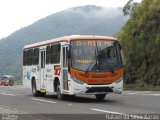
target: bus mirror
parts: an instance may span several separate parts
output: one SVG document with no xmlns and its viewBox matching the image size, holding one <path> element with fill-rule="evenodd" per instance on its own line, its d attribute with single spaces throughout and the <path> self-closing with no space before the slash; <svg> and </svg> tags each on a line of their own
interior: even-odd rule
<svg viewBox="0 0 160 120">
<path fill-rule="evenodd" d="M 121 52 L 122 64 L 125 65 L 126 63 L 125 54 L 124 56 L 124 51 L 122 49 Z"/>
</svg>

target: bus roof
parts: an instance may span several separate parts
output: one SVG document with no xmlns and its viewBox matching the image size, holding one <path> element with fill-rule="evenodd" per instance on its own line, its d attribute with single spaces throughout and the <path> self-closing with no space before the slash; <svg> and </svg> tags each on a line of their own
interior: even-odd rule
<svg viewBox="0 0 160 120">
<path fill-rule="evenodd" d="M 116 38 L 108 36 L 101 36 L 87 35 L 73 35 L 69 36 L 66 36 L 52 39 L 40 42 L 35 43 L 28 45 L 24 46 L 24 49 L 37 47 L 47 45 L 52 43 L 61 42 L 70 42 L 72 40 L 76 40 L 81 39 L 79 40 L 93 39 L 108 40 L 118 40 Z"/>
</svg>

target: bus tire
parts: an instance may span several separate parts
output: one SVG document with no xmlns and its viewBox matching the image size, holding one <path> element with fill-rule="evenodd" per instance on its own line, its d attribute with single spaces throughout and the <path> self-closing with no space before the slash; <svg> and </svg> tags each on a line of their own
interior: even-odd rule
<svg viewBox="0 0 160 120">
<path fill-rule="evenodd" d="M 58 83 L 57 88 L 57 98 L 61 100 L 64 100 L 64 96 L 65 98 L 64 94 L 62 94 L 60 86 L 60 83 Z"/>
<path fill-rule="evenodd" d="M 35 80 L 32 80 L 32 92 L 33 96 L 38 97 L 40 94 L 39 90 L 38 92 L 37 89 Z"/>
<path fill-rule="evenodd" d="M 97 100 L 100 101 L 104 100 L 104 99 L 106 95 L 107 94 L 95 94 Z"/>
</svg>

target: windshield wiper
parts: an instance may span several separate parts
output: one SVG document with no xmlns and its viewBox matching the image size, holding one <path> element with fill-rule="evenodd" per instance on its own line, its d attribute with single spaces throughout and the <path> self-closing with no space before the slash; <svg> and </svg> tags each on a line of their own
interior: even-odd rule
<svg viewBox="0 0 160 120">
<path fill-rule="evenodd" d="M 90 63 L 90 64 L 86 70 L 85 72 L 87 72 L 91 70 L 93 67 L 94 69 L 95 64 L 97 66 L 98 65 L 97 54 L 96 52 L 98 51 L 95 49 L 95 57 L 94 55 L 96 62 L 92 63 Z"/>
<path fill-rule="evenodd" d="M 86 70 L 85 72 L 87 72 L 91 70 L 95 65 L 97 63 L 90 63 L 90 64 Z"/>
</svg>

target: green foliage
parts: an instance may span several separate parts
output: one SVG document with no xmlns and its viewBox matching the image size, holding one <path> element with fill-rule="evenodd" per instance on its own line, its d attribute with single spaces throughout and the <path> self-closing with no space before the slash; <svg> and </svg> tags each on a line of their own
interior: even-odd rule
<svg viewBox="0 0 160 120">
<path fill-rule="evenodd" d="M 124 16 L 130 15 L 131 13 L 135 11 L 138 4 L 138 3 L 132 1 L 134 0 L 129 0 L 125 6 L 124 6 L 123 10 Z"/>
<path fill-rule="evenodd" d="M 160 86 L 160 35 L 160 0 L 143 0 L 142 3 L 138 4 L 135 10 L 130 14 L 130 18 L 125 25 L 118 34 L 117 36 L 121 43 L 123 47 L 126 54 L 127 64 L 125 67 L 125 82 L 127 85 L 136 86 L 134 85 L 143 86 Z"/>
<path fill-rule="evenodd" d="M 156 40 L 157 44 L 159 44 L 160 46 L 160 32 L 158 35 L 157 33 Z"/>
<path fill-rule="evenodd" d="M 22 85 L 22 80 L 15 80 L 15 85 Z"/>
</svg>

